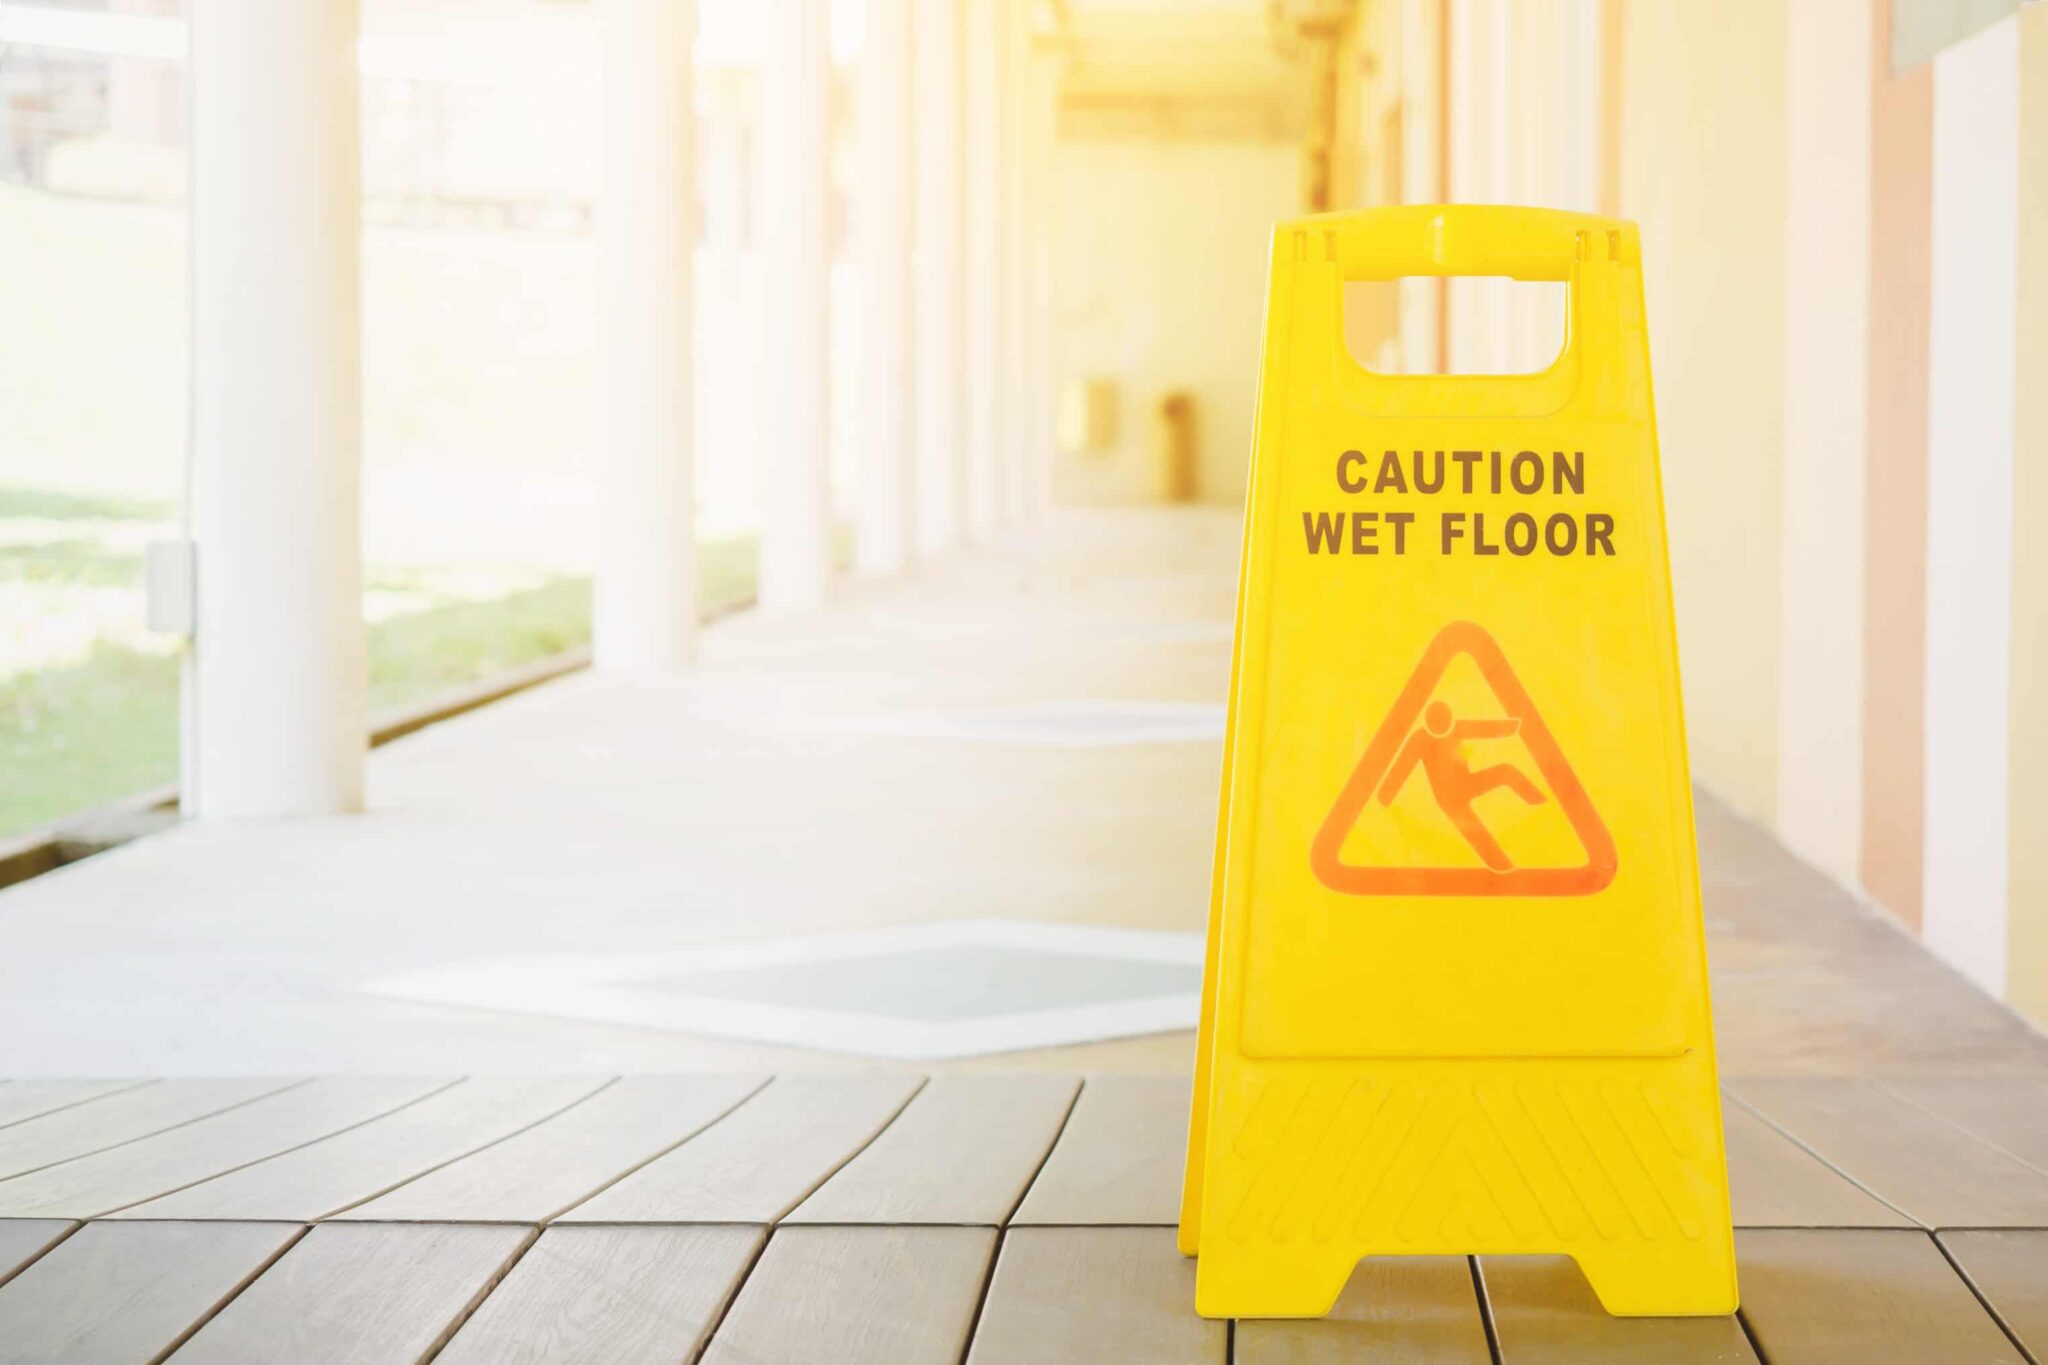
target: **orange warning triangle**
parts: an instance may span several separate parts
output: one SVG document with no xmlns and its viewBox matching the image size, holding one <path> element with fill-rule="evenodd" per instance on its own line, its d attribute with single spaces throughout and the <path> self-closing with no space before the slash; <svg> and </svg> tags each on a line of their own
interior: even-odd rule
<svg viewBox="0 0 2048 1365">
<path fill-rule="evenodd" d="M 1614 878 L 1618 862 L 1614 840 L 1494 638 L 1475 622 L 1459 621 L 1446 626 L 1435 636 L 1368 746 L 1311 844 L 1311 865 L 1317 879 L 1330 890 L 1349 895 L 1580 896 L 1601 892 Z M 1424 709 L 1451 662 L 1462 653 L 1473 660 L 1558 802 L 1587 855 L 1579 867 L 1514 867 L 1464 802 L 1442 788 L 1461 773 L 1430 771 L 1431 751 L 1458 739 L 1456 728 L 1442 733 L 1424 721 Z M 1480 854 L 1485 866 L 1358 866 L 1342 861 L 1343 842 L 1395 765 L 1402 765 L 1395 786 L 1415 767 L 1423 768 L 1440 805 Z M 1525 776 L 1513 772 L 1493 780 L 1504 785 L 1527 784 Z"/>
</svg>

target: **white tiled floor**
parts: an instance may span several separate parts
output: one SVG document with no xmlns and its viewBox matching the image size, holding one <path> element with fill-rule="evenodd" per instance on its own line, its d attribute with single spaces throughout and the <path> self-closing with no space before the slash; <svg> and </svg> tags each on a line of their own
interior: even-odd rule
<svg viewBox="0 0 2048 1365">
<path fill-rule="evenodd" d="M 1185 1030 L 1194 1026 L 1199 1004 L 1203 947 L 1201 936 L 1016 921 L 983 920 L 927 923 L 664 953 L 483 958 L 367 983 L 371 992 L 401 999 L 670 1029 L 728 1039 L 786 1044 L 862 1056 L 913 1059 L 954 1058 Z"/>
<path fill-rule="evenodd" d="M 1188 946 L 1206 921 L 1239 517 L 1225 508 L 1067 515 L 1042 534 L 887 587 L 849 583 L 835 609 L 808 619 L 733 618 L 708 634 L 701 665 L 675 677 L 571 677 L 410 737 L 371 756 L 371 813 L 346 818 L 185 826 L 0 893 L 0 1075 L 769 1070 L 903 1066 L 929 1023 L 884 1015 L 873 1056 L 800 1047 L 833 995 L 794 975 L 755 978 L 769 1043 L 701 1033 L 748 1003 L 702 976 L 704 951 L 910 926 L 996 921 L 1162 934 Z M 1719 1057 L 1728 1074 L 2038 1065 L 2048 1044 L 1865 906 L 1703 793 L 1699 814 Z M 425 978 L 493 958 L 656 965 L 655 1018 L 620 1008 L 535 1013 L 536 997 L 456 1004 L 370 993 L 368 983 Z M 1191 1066 L 1189 1031 L 973 1056 L 949 1066 L 1154 1071 Z M 1046 1009 L 1099 1009 L 1092 1037 L 1165 1026 L 1186 997 L 1133 994 L 1106 1007 L 1049 994 Z M 1035 717 L 1052 736 L 876 729 L 877 717 Z M 1123 723 L 1171 716 L 1186 728 L 1166 738 Z M 960 1007 L 936 993 L 910 1012 Z M 1092 729 L 1115 743 L 1061 742 Z M 692 972 L 696 1005 L 672 988 Z"/>
<path fill-rule="evenodd" d="M 842 732 L 916 739 L 962 740 L 1053 748 L 1087 748 L 1166 743 L 1221 743 L 1225 727 L 1225 706 L 1216 703 L 1076 700 L 988 709 L 923 709 L 837 717 L 825 724 Z"/>
<path fill-rule="evenodd" d="M 798 1051 L 802 1026 L 769 1045 L 676 1030 L 673 1009 L 658 1023 L 599 1010 L 580 1017 L 375 995 L 363 986 L 492 958 L 653 960 L 702 948 L 901 925 L 990 919 L 1197 935 L 1204 925 L 1239 515 L 1232 509 L 1066 517 L 1052 530 L 885 587 L 847 583 L 839 606 L 813 619 L 733 618 L 709 631 L 699 668 L 673 677 L 575 676 L 409 737 L 372 755 L 366 816 L 183 827 L 0 893 L 0 1075 L 388 1071 L 664 1071 L 700 1067 L 872 1065 L 856 1054 Z M 1062 1064 L 1094 1070 L 1185 1067 L 1193 1040 L 1182 1032 L 1069 1049 Z M 1182 995 L 1094 1025 L 1105 1037 L 1192 1018 Z M 1047 1057 L 1008 1052 L 989 1065 L 1036 1065 Z M 1060 742 L 1078 715 L 1085 746 Z"/>
</svg>

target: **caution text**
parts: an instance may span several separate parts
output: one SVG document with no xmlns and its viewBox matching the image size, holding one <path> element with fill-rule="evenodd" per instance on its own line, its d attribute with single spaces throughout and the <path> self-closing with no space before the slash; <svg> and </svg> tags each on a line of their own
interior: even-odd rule
<svg viewBox="0 0 2048 1365">
<path fill-rule="evenodd" d="M 1554 499 L 1580 500 L 1587 494 L 1584 452 L 1483 450 L 1385 451 L 1376 458 L 1354 448 L 1338 455 L 1335 470 L 1338 491 L 1392 504 L 1370 510 L 1345 508 L 1302 512 L 1304 540 L 1310 554 L 1364 555 L 1421 553 L 1528 556 L 1614 556 L 1616 521 L 1610 513 L 1557 506 Z M 1529 498 L 1529 510 L 1415 510 L 1416 499 L 1440 496 Z"/>
</svg>

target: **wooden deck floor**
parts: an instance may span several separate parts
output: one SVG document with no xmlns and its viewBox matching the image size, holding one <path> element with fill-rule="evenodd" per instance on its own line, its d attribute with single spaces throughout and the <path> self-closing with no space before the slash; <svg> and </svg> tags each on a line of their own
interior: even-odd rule
<svg viewBox="0 0 2048 1365">
<path fill-rule="evenodd" d="M 0 1361 L 516 1361 L 941 1362 L 1508 1361 L 2018 1362 L 2048 1358 L 2048 1080 L 1732 1080 L 1725 1103 L 1744 1305 L 1739 1320 L 1617 1320 L 1603 1315 L 1571 1263 L 1553 1258 L 1368 1260 L 1326 1321 L 1207 1323 L 1192 1313 L 1193 1269 L 1172 1244 L 1188 1086 L 1174 1075 L 714 1075 L 655 1077 L 102 1082 L 20 1081 L 0 1085 Z"/>
</svg>

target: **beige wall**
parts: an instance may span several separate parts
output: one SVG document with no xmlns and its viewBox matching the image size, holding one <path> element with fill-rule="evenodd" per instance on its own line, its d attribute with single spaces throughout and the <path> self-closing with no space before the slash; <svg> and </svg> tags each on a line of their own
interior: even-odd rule
<svg viewBox="0 0 2048 1365">
<path fill-rule="evenodd" d="M 1774 812 L 1785 243 L 1786 0 L 1755 0 L 1741 5 L 1637 3 L 1628 6 L 1625 24 L 1621 212 L 1640 223 L 1692 761 L 1696 778 L 1746 812 L 1767 820 Z"/>
<path fill-rule="evenodd" d="M 2014 482 L 2011 745 L 2008 1000 L 2036 1022 L 2048 1026 L 2048 848 L 2041 836 L 2048 823 L 2048 671 L 2048 392 L 2037 378 L 2048 371 L 2048 8 L 2036 7 L 2020 16 L 2020 96 L 2018 372 Z"/>
<path fill-rule="evenodd" d="M 1271 224 L 1298 212 L 1298 149 L 1291 143 L 1168 143 L 1134 140 L 1064 143 L 1055 150 L 1052 260 L 1054 374 L 1061 384 L 1086 376 L 1116 383 L 1116 439 L 1110 449 L 1083 455 L 1055 454 L 1053 497 L 1064 503 L 1128 502 L 1149 498 L 1153 475 L 1148 460 L 1154 408 L 1173 389 L 1193 393 L 1199 450 L 1199 497 L 1221 503 L 1242 499 L 1248 463 Z"/>
</svg>

